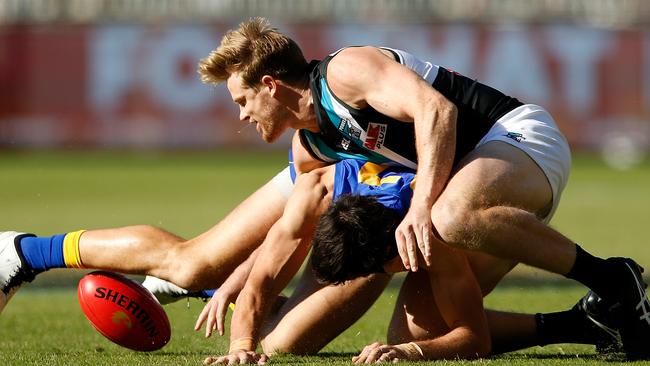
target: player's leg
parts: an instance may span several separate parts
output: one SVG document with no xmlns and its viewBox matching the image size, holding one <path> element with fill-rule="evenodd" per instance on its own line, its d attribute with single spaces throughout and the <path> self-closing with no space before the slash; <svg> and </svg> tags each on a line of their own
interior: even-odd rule
<svg viewBox="0 0 650 366">
<path fill-rule="evenodd" d="M 621 351 L 620 337 L 615 334 L 609 333 L 592 322 L 581 309 L 575 307 L 564 311 L 548 313 L 529 314 L 497 311 L 487 309 L 486 313 L 493 345 L 492 354 L 497 354 L 524 349 L 534 346 L 543 346 L 551 344 L 558 344 L 569 343 L 595 345 L 600 354 L 608 354 Z"/>
<path fill-rule="evenodd" d="M 543 314 L 525 314 L 485 309 L 492 342 L 492 355 L 535 346 L 557 343 L 571 343 L 594 344 L 607 347 L 607 351 L 615 350 L 619 342 L 616 337 L 594 324 L 581 307 L 581 302 L 567 311 Z M 449 329 L 436 307 L 434 295 L 431 291 L 428 277 L 425 272 L 413 272 L 408 274 L 399 294 L 388 332 L 388 343 L 395 344 L 427 339 L 447 333 Z M 478 257 L 470 253 L 470 263 L 480 281 L 484 296 L 493 289 L 500 278 L 505 274 L 504 269 L 512 266 L 510 262 L 493 257 L 483 256 Z M 481 263 L 476 262 L 477 257 Z"/>
<path fill-rule="evenodd" d="M 161 229 L 145 225 L 113 229 L 78 232 L 41 238 L 10 233 L 0 234 L 0 312 L 21 283 L 31 281 L 35 275 L 51 268 L 89 268 L 106 269 L 135 274 L 149 274 L 171 281 L 185 288 L 198 290 L 218 286 L 263 240 L 270 227 L 281 215 L 291 183 L 287 169 L 250 196 L 220 222 L 208 231 L 188 241 Z"/>
<path fill-rule="evenodd" d="M 432 210 L 432 221 L 445 242 L 458 247 L 480 251 L 522 262 L 572 278 L 586 285 L 612 304 L 620 302 L 628 312 L 621 324 L 623 340 L 627 341 L 626 352 L 630 358 L 650 358 L 650 345 L 646 344 L 650 338 L 650 309 L 638 267 L 632 260 L 619 258 L 605 260 L 591 256 L 566 237 L 548 226 L 541 220 L 548 212 L 554 197 L 549 177 L 531 157 L 510 143 L 493 141 L 480 146 L 468 155 L 459 171 L 455 174 Z"/>
<path fill-rule="evenodd" d="M 114 230 L 85 232 L 80 241 L 81 258 L 85 266 L 95 268 L 109 268 L 123 272 L 147 274 L 170 281 L 186 289 L 193 290 L 216 287 L 263 241 L 268 231 L 281 215 L 286 199 L 273 184 L 267 183 L 239 205 L 222 220 L 208 231 L 192 239 L 184 241 L 148 227 L 125 228 L 116 233 Z"/>
<path fill-rule="evenodd" d="M 544 314 L 524 314 L 486 309 L 486 315 L 490 329 L 492 344 L 492 354 L 498 354 L 538 345 L 542 346 L 548 344 L 569 343 L 595 344 L 601 353 L 617 352 L 620 348 L 620 337 L 613 330 L 604 328 L 587 315 L 597 313 L 602 321 L 602 314 L 609 314 L 603 309 L 594 309 L 594 305 L 587 301 L 583 298 L 572 308 L 566 311 Z M 484 297 L 488 295 L 501 280 L 517 263 L 477 251 L 466 251 L 471 268 L 477 277 Z"/>
<path fill-rule="evenodd" d="M 548 270 L 560 274 L 569 273 L 576 256 L 575 244 L 543 223 L 540 218 L 550 207 L 553 197 L 551 188 L 544 174 L 524 152 L 504 142 L 494 141 L 479 147 L 468 155 L 434 206 L 432 212 L 432 219 L 436 229 L 446 243 L 465 249 L 476 250 Z"/>
<path fill-rule="evenodd" d="M 480 286 L 483 296 L 488 295 L 497 285 L 503 278 L 508 273 L 518 264 L 514 261 L 497 257 L 485 253 L 474 251 L 466 251 L 465 254 L 467 256 L 470 267 L 475 275 Z"/>
<path fill-rule="evenodd" d="M 390 280 L 390 276 L 385 274 L 375 274 L 368 277 L 355 279 L 338 286 L 325 286 L 318 284 L 308 265 L 292 295 L 264 326 L 262 345 L 267 354 L 282 352 L 297 354 L 315 354 L 337 336 L 350 326 L 364 314 L 379 296 Z"/>
<path fill-rule="evenodd" d="M 537 314 L 534 319 L 528 314 L 503 313 L 490 310 L 486 311 L 493 341 L 493 353 L 500 353 L 528 347 L 532 344 L 542 345 L 560 343 L 576 343 L 595 344 L 597 351 L 601 354 L 609 354 L 622 352 L 622 346 L 617 324 L 621 316 L 617 308 L 605 302 L 593 292 L 589 292 L 570 309 L 565 311 L 547 314 Z M 467 255 L 472 269 L 477 275 L 484 296 L 490 293 L 503 277 L 507 273 L 514 267 L 515 263 L 511 261 L 502 259 L 478 251 L 467 251 Z M 529 323 L 535 320 L 538 330 L 533 334 Z"/>
</svg>

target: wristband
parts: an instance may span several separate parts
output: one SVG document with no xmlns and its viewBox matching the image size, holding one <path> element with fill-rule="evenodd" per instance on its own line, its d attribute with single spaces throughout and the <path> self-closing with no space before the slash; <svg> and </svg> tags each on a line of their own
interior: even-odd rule
<svg viewBox="0 0 650 366">
<path fill-rule="evenodd" d="M 242 350 L 245 351 L 255 351 L 253 337 L 242 337 L 231 342 L 230 345 L 229 353 Z"/>
<path fill-rule="evenodd" d="M 424 356 L 423 352 L 419 345 L 414 342 L 410 342 L 408 343 L 395 345 L 394 347 L 406 356 L 410 360 L 423 360 Z"/>
</svg>

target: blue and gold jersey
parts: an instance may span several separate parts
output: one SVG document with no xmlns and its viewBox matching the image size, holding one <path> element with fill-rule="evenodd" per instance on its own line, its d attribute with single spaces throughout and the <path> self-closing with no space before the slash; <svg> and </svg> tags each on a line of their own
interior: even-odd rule
<svg viewBox="0 0 650 366">
<path fill-rule="evenodd" d="M 405 215 L 410 206 L 416 179 L 415 171 L 408 168 L 394 165 L 382 165 L 354 159 L 345 159 L 335 163 L 335 172 L 333 188 L 333 201 L 345 194 L 355 194 L 367 196 L 373 196 L 386 207 L 397 210 L 401 215 Z M 288 156 L 291 180 L 295 183 L 297 176 L 294 166 L 292 152 L 290 148 Z"/>
<path fill-rule="evenodd" d="M 380 203 L 389 208 L 397 210 L 401 215 L 405 215 L 408 210 L 412 198 L 415 181 L 415 172 L 411 169 L 395 166 L 383 165 L 351 159 L 336 162 L 335 169 L 333 200 L 345 194 L 356 194 L 364 196 L 374 196 Z"/>
</svg>

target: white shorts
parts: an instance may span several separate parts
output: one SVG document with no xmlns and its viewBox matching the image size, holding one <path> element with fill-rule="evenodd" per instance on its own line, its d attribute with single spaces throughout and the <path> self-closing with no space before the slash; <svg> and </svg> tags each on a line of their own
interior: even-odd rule
<svg viewBox="0 0 650 366">
<path fill-rule="evenodd" d="M 547 216 L 543 220 L 545 224 L 549 222 L 557 208 L 563 190 L 567 183 L 571 166 L 571 154 L 569 146 L 565 138 L 559 130 L 551 115 L 542 107 L 531 104 L 526 104 L 511 111 L 499 119 L 477 145 L 477 147 L 492 141 L 501 141 L 509 144 L 525 152 L 541 169 L 550 183 L 553 195 L 553 205 Z"/>
</svg>

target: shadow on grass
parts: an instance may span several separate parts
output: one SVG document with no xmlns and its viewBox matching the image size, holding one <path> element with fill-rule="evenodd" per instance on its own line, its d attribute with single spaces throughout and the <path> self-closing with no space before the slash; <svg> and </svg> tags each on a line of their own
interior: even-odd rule
<svg viewBox="0 0 650 366">
<path fill-rule="evenodd" d="M 564 353 L 566 354 L 558 353 L 511 353 L 507 354 L 499 355 L 489 358 L 493 360 L 571 360 L 577 360 L 620 363 L 626 360 L 623 354 L 614 354 L 606 356 L 595 354 L 576 354 Z"/>
<path fill-rule="evenodd" d="M 625 361 L 624 354 L 619 354 L 608 356 L 603 356 L 596 354 L 547 353 L 510 353 L 483 359 L 486 361 L 503 361 L 507 362 L 526 361 L 533 361 L 537 360 L 541 361 L 565 361 L 578 360 L 587 362 L 608 363 L 619 363 Z M 298 356 L 287 354 L 280 354 L 273 357 L 274 363 L 285 364 L 283 363 L 298 364 L 309 364 L 327 362 L 350 362 L 352 357 L 357 355 L 357 353 L 347 352 L 321 352 L 316 355 L 308 356 Z M 455 360 L 459 362 L 464 360 Z"/>
</svg>

